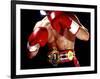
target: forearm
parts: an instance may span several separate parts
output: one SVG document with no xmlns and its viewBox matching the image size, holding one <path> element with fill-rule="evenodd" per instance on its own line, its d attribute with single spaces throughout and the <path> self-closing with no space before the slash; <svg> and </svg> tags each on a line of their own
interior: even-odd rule
<svg viewBox="0 0 100 79">
<path fill-rule="evenodd" d="M 76 35 L 77 38 L 81 40 L 88 41 L 89 39 L 89 33 L 87 29 L 82 25 L 83 26 L 80 26 L 78 33 Z"/>
</svg>

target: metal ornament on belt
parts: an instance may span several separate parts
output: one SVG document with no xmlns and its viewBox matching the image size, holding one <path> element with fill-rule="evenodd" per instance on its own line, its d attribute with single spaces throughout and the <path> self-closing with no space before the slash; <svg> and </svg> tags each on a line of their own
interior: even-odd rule
<svg viewBox="0 0 100 79">
<path fill-rule="evenodd" d="M 59 62 L 59 52 L 57 50 L 53 50 L 48 56 L 49 57 L 49 61 L 53 66 L 57 66 Z"/>
<path fill-rule="evenodd" d="M 67 53 L 68 57 L 68 58 L 70 61 L 73 60 L 74 56 L 74 53 L 72 51 L 68 51 L 68 55 Z"/>
</svg>

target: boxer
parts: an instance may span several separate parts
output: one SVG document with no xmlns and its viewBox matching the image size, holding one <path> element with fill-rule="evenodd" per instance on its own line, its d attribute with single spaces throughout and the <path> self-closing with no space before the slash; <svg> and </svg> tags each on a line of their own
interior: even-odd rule
<svg viewBox="0 0 100 79">
<path fill-rule="evenodd" d="M 71 61 L 73 61 L 74 65 L 77 67 L 81 66 L 80 65 L 79 62 L 76 57 L 74 49 L 75 39 L 76 38 L 80 39 L 81 40 L 88 41 L 89 39 L 89 34 L 87 29 L 81 24 L 79 20 L 76 16 L 77 15 L 72 14 L 68 14 L 61 11 L 50 11 L 46 13 L 48 15 L 46 16 L 42 19 L 43 20 L 37 22 L 33 30 L 32 34 L 29 35 L 28 42 L 28 46 L 27 46 L 29 50 L 28 55 L 28 56 L 30 59 L 34 58 L 37 54 L 39 50 L 39 48 L 45 46 L 47 44 L 50 49 L 50 51 L 48 53 L 48 60 L 53 66 L 57 66 L 58 64 L 67 63 Z"/>
</svg>

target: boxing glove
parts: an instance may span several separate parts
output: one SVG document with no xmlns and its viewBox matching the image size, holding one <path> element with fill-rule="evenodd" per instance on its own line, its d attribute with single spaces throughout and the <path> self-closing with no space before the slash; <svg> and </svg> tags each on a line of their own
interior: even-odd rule
<svg viewBox="0 0 100 79">
<path fill-rule="evenodd" d="M 40 46 L 41 47 L 45 46 L 48 40 L 48 32 L 46 28 L 42 27 L 39 27 L 35 29 L 31 34 L 28 39 L 28 43 L 30 47 L 34 46 L 33 47 L 37 45 L 38 45 L 38 48 Z"/>
<path fill-rule="evenodd" d="M 64 31 L 64 29 L 67 29 L 65 28 L 69 29 L 69 30 L 72 34 L 76 34 L 79 28 L 79 25 L 73 20 L 65 13 L 60 11 L 51 11 L 53 12 L 49 12 L 48 18 L 53 28 L 59 33 L 62 31 Z"/>
</svg>

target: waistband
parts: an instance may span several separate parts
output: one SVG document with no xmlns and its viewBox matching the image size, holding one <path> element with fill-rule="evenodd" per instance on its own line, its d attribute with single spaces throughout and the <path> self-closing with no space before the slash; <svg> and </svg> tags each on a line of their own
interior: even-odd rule
<svg viewBox="0 0 100 79">
<path fill-rule="evenodd" d="M 75 56 L 75 51 L 72 49 L 68 49 L 64 50 L 58 50 L 60 51 L 56 50 L 52 50 L 52 51 L 48 53 L 49 61 L 49 62 L 54 63 L 63 63 L 67 62 L 72 61 Z"/>
</svg>

